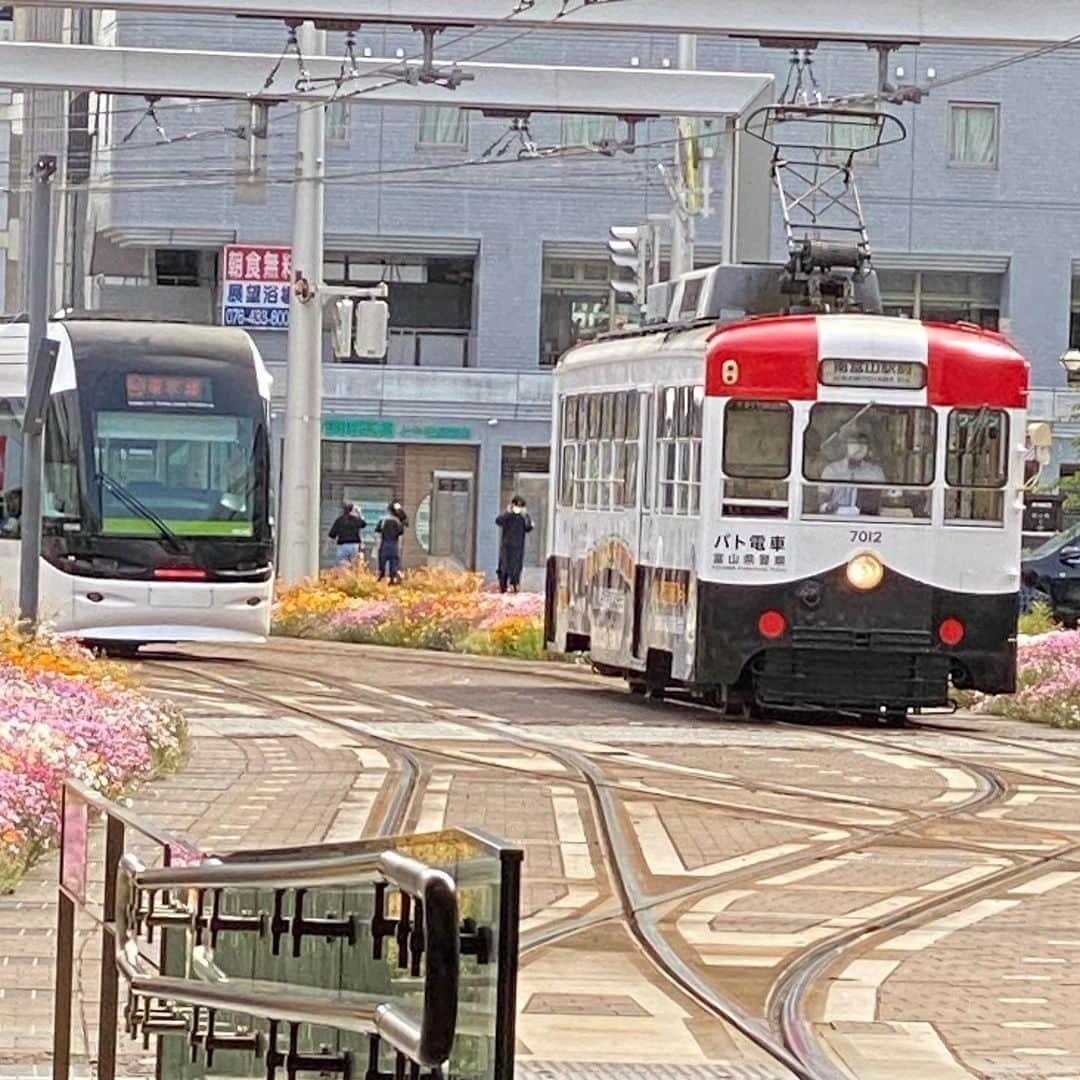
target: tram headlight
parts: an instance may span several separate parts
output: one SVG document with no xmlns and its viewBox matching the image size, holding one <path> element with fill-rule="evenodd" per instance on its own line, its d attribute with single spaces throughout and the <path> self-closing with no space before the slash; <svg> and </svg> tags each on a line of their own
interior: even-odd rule
<svg viewBox="0 0 1080 1080">
<path fill-rule="evenodd" d="M 884 574 L 884 568 L 880 560 L 872 554 L 864 553 L 855 556 L 847 563 L 846 574 L 849 583 L 855 588 L 862 591 L 872 590 L 881 584 Z"/>
</svg>

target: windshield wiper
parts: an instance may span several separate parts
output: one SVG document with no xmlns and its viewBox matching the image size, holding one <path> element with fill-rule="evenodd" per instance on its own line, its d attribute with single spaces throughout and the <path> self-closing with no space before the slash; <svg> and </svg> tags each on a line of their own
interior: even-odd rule
<svg viewBox="0 0 1080 1080">
<path fill-rule="evenodd" d="M 147 506 L 125 486 L 100 470 L 97 474 L 98 483 L 107 489 L 130 510 L 149 521 L 158 529 L 161 537 L 175 553 L 186 553 L 189 549 L 182 539 L 151 509 Z"/>
</svg>

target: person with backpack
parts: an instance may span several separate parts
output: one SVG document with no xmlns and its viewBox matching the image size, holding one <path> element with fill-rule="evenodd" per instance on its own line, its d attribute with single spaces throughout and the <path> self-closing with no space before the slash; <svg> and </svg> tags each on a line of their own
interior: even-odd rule
<svg viewBox="0 0 1080 1080">
<path fill-rule="evenodd" d="M 345 501 L 342 505 L 340 514 L 331 527 L 329 537 L 337 543 L 337 561 L 339 565 L 349 562 L 357 556 L 360 550 L 362 530 L 366 527 L 366 522 L 351 502 Z"/>
<path fill-rule="evenodd" d="M 377 525 L 375 531 L 381 537 L 378 552 L 378 577 L 380 581 L 386 576 L 392 585 L 400 582 L 400 543 L 408 523 L 407 515 L 399 502 L 391 501 L 387 508 L 387 512 Z"/>
</svg>

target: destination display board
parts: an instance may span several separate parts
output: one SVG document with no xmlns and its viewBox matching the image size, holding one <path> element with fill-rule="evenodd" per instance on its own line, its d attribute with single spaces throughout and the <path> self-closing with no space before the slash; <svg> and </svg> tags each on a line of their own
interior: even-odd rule
<svg viewBox="0 0 1080 1080">
<path fill-rule="evenodd" d="M 926 366 L 916 362 L 869 359 L 849 359 L 835 358 L 823 360 L 820 366 L 819 381 L 824 385 L 842 387 L 868 387 L 892 389 L 922 389 L 926 382 Z"/>
</svg>

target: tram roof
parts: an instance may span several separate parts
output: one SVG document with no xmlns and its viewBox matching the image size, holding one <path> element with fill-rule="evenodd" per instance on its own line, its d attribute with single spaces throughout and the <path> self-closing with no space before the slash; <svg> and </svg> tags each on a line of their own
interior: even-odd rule
<svg viewBox="0 0 1080 1080">
<path fill-rule="evenodd" d="M 65 318 L 50 322 L 49 331 L 51 337 L 67 336 L 77 357 L 98 355 L 115 360 L 118 351 L 178 359 L 186 356 L 207 358 L 250 368 L 254 362 L 252 342 L 247 333 L 239 329 L 192 324 L 130 319 L 100 318 Z M 23 321 L 0 326 L 0 339 L 27 340 L 29 329 L 27 323 Z"/>
<path fill-rule="evenodd" d="M 94 354 L 106 349 L 136 352 L 144 356 L 153 355 L 177 358 L 187 356 L 208 358 L 251 368 L 254 361 L 251 338 L 244 331 L 232 328 L 174 323 L 85 319 L 66 319 L 60 324 L 69 336 L 76 356 Z"/>
<path fill-rule="evenodd" d="M 739 397 L 748 394 L 780 400 L 817 398 L 820 361 L 827 359 L 905 361 L 927 366 L 928 401 L 943 405 L 991 405 L 1020 408 L 1026 405 L 1029 374 L 1027 361 L 1003 335 L 968 324 L 927 323 L 893 316 L 854 314 L 766 315 L 727 323 L 712 322 L 692 327 L 661 326 L 654 330 L 613 335 L 576 346 L 564 356 L 557 367 L 568 372 L 613 363 L 660 361 L 699 354 L 705 363 L 708 394 Z M 736 359 L 739 373 L 735 382 L 721 370 L 726 360 Z"/>
</svg>

